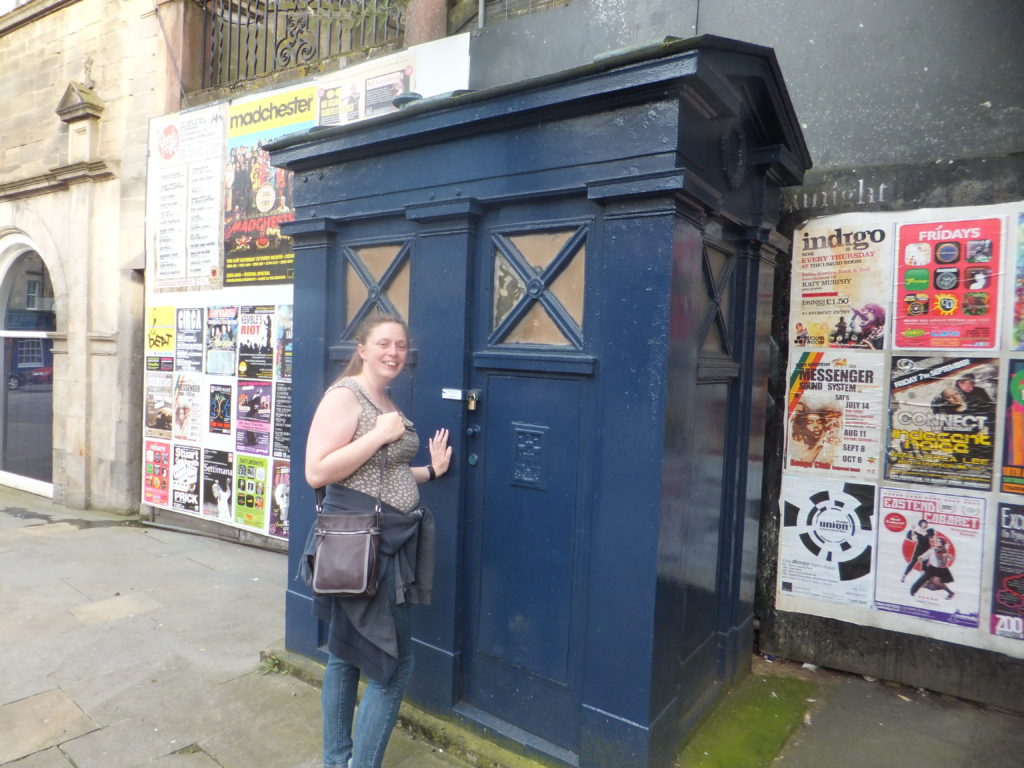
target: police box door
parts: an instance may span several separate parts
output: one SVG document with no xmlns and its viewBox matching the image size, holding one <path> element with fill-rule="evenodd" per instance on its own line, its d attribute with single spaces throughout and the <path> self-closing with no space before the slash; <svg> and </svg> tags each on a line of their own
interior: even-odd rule
<svg viewBox="0 0 1024 768">
<path fill-rule="evenodd" d="M 560 750 L 577 751 L 581 697 L 583 608 L 582 575 L 585 571 L 587 531 L 586 500 L 589 414 L 596 369 L 594 358 L 587 354 L 586 281 L 595 221 L 582 216 L 540 221 L 530 217 L 539 210 L 517 205 L 483 217 L 477 255 L 471 384 L 479 393 L 478 405 L 468 413 L 465 464 L 467 487 L 464 592 L 466 600 L 459 711 L 502 731 L 495 718 L 523 729 L 548 742 L 542 747 L 557 756 Z M 551 204 L 543 212 L 551 217 Z"/>
</svg>

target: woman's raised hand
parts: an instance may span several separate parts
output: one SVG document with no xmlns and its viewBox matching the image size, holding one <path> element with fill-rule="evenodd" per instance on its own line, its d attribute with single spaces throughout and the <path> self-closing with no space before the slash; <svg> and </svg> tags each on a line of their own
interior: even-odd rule
<svg viewBox="0 0 1024 768">
<path fill-rule="evenodd" d="M 405 428 L 405 424 L 401 414 L 396 411 L 382 413 L 377 416 L 374 430 L 377 431 L 385 445 L 395 442 L 404 434 Z"/>
<path fill-rule="evenodd" d="M 448 469 L 452 453 L 452 448 L 448 444 L 449 433 L 447 429 L 441 428 L 430 438 L 428 443 L 431 459 L 431 464 L 438 476 L 443 475 Z"/>
</svg>

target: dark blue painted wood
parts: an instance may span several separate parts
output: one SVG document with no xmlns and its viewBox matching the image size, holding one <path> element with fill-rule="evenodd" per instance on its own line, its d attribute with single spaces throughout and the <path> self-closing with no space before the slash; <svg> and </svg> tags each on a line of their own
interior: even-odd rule
<svg viewBox="0 0 1024 768">
<path fill-rule="evenodd" d="M 699 39 L 643 52 L 501 90 L 419 105 L 404 113 L 282 140 L 271 147 L 274 162 L 296 171 L 296 309 L 293 499 L 298 509 L 311 507 L 311 493 L 301 481 L 305 431 L 320 393 L 352 350 L 346 335 L 345 260 L 361 244 L 402 244 L 410 258 L 413 355 L 393 394 L 426 437 L 440 425 L 452 429 L 453 471 L 422 489 L 438 525 L 438 564 L 433 605 L 414 612 L 417 670 L 409 695 L 423 706 L 519 739 L 527 748 L 584 768 L 669 766 L 676 743 L 749 661 L 761 446 L 766 364 L 768 267 L 759 261 L 786 247 L 775 232 L 780 185 L 797 183 L 809 161 L 772 55 L 763 49 L 716 39 Z M 587 256 L 582 326 L 543 292 L 569 251 L 538 277 L 539 299 L 569 341 L 561 347 L 497 343 L 526 308 L 493 327 L 493 259 L 515 233 L 575 229 Z M 316 656 L 321 639 L 304 586 L 290 581 L 287 597 L 287 647 Z M 311 517 L 294 517 L 290 564 L 294 569 Z M 442 388 L 481 390 L 479 409 L 440 396 Z M 724 251 L 726 270 L 705 268 L 706 242 Z M 525 281 L 531 268 L 516 262 Z"/>
</svg>

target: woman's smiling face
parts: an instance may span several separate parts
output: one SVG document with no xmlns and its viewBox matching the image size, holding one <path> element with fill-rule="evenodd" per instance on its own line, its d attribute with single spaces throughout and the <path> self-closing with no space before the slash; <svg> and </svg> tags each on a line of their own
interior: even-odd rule
<svg viewBox="0 0 1024 768">
<path fill-rule="evenodd" d="M 403 369 L 407 358 L 408 344 L 406 332 L 401 324 L 392 322 L 385 322 L 374 327 L 368 335 L 364 344 L 360 344 L 358 349 L 363 361 L 363 372 L 387 379 L 394 379 Z"/>
</svg>

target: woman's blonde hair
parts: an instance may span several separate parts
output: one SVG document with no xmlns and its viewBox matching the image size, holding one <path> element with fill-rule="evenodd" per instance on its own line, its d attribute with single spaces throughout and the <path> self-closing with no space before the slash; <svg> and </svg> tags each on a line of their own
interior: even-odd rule
<svg viewBox="0 0 1024 768">
<path fill-rule="evenodd" d="M 360 325 L 352 338 L 360 345 L 365 344 L 368 337 L 375 328 L 383 324 L 392 323 L 400 325 L 409 339 L 409 328 L 405 321 L 398 317 L 390 314 L 377 312 L 366 318 Z M 353 350 L 352 356 L 338 379 L 358 375 L 362 371 L 363 361 L 357 350 Z"/>
</svg>

